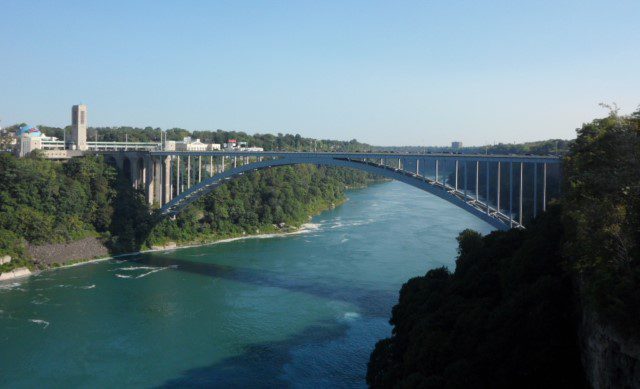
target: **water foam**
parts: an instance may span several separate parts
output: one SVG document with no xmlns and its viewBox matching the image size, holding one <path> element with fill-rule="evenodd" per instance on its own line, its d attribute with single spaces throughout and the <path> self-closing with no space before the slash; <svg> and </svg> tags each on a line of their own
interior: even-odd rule
<svg viewBox="0 0 640 389">
<path fill-rule="evenodd" d="M 34 323 L 37 324 L 44 325 L 43 329 L 46 329 L 50 324 L 49 322 L 44 320 L 38 319 L 29 319 L 29 321 Z"/>
<path fill-rule="evenodd" d="M 131 266 L 129 267 L 125 267 L 117 269 L 117 270 L 126 271 L 145 270 L 157 269 L 156 267 L 148 266 Z"/>
<path fill-rule="evenodd" d="M 4 289 L 8 290 L 15 289 L 19 289 L 18 287 L 22 284 L 17 282 L 14 282 L 5 284 L 0 283 L 0 290 L 4 290 Z"/>
<path fill-rule="evenodd" d="M 356 312 L 345 312 L 343 315 L 343 319 L 348 321 L 352 321 L 357 319 L 360 318 L 360 314 L 359 314 Z"/>
</svg>

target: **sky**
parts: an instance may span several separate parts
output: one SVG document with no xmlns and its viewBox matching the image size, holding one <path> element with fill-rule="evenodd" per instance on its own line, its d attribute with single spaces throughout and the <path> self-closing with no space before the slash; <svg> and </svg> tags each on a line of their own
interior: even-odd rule
<svg viewBox="0 0 640 389">
<path fill-rule="evenodd" d="M 575 137 L 575 128 L 607 113 L 598 103 L 616 103 L 623 114 L 634 112 L 640 103 L 640 1 L 297 1 L 111 1 L 107 2 L 0 0 L 0 126 L 23 122 L 59 126 L 69 125 L 72 104 L 87 103 L 89 126 L 179 127 L 191 130 L 219 129 L 266 133 L 298 133 L 306 137 L 349 140 L 354 138 L 374 145 L 447 145 L 456 139 L 470 146 Z"/>
</svg>

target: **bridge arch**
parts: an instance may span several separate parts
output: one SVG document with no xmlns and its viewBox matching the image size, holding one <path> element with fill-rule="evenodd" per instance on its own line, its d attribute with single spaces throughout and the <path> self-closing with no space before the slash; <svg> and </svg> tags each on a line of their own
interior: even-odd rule
<svg viewBox="0 0 640 389">
<path fill-rule="evenodd" d="M 490 212 L 488 206 L 469 201 L 465 198 L 461 198 L 461 194 L 451 190 L 447 185 L 414 173 L 370 162 L 345 158 L 327 157 L 307 158 L 286 157 L 277 159 L 270 159 L 239 166 L 219 173 L 203 181 L 177 196 L 160 209 L 161 217 L 173 216 L 177 214 L 188 205 L 232 179 L 240 177 L 246 173 L 275 167 L 302 164 L 314 164 L 318 165 L 351 168 L 402 182 L 427 192 L 453 204 L 469 212 L 498 229 L 505 230 L 511 227 L 510 223 Z"/>
</svg>

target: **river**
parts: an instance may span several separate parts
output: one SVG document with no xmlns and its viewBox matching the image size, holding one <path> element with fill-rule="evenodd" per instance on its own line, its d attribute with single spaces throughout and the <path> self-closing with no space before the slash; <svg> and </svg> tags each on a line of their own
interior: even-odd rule
<svg viewBox="0 0 640 389">
<path fill-rule="evenodd" d="M 405 184 L 388 182 L 349 192 L 346 204 L 313 218 L 309 230 L 290 236 L 245 240 L 134 256 L 123 260 L 109 260 L 44 272 L 30 278 L 0 284 L 0 387 L 112 387 L 205 386 L 266 387 L 364 387 L 367 361 L 376 341 L 390 335 L 389 316 L 403 282 L 438 266 L 454 267 L 457 233 L 468 227 L 487 234 L 492 227 L 455 206 Z"/>
</svg>

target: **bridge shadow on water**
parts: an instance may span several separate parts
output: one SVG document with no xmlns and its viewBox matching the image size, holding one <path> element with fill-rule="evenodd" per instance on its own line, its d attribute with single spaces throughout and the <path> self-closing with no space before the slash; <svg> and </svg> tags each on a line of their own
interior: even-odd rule
<svg viewBox="0 0 640 389">
<path fill-rule="evenodd" d="M 397 292 L 378 290 L 361 287 L 356 285 L 329 279 L 324 281 L 292 278 L 290 274 L 285 274 L 263 269 L 255 269 L 203 262 L 196 262 L 176 257 L 170 254 L 158 255 L 146 254 L 136 259 L 126 259 L 127 262 L 134 262 L 145 265 L 163 267 L 173 266 L 176 271 L 180 271 L 259 286 L 280 288 L 295 292 L 304 293 L 330 300 L 338 300 L 356 305 L 359 309 L 359 314 L 363 316 L 388 318 L 391 314 L 391 309 L 398 299 Z"/>
<path fill-rule="evenodd" d="M 161 388 L 186 387 L 227 387 L 250 388 L 281 388 L 290 386 L 286 378 L 287 373 L 286 366 L 293 361 L 291 349 L 302 345 L 319 346 L 327 342 L 345 337 L 349 326 L 344 323 L 332 322 L 323 322 L 309 327 L 297 334 L 284 340 L 256 344 L 248 346 L 243 350 L 242 354 L 224 359 L 206 366 L 197 367 L 183 371 L 180 376 L 168 380 L 156 387 Z M 364 383 L 364 377 L 354 377 L 352 371 L 344 371 L 339 368 L 332 368 L 332 380 L 338 380 L 342 382 L 353 381 L 353 384 Z M 319 385 L 327 386 L 331 383 L 325 378 Z"/>
<path fill-rule="evenodd" d="M 317 349 L 328 343 L 345 337 L 349 328 L 348 322 L 337 320 L 322 320 L 283 340 L 253 344 L 245 347 L 240 355 L 227 358 L 209 365 L 197 367 L 183 371 L 180 376 L 170 379 L 157 387 L 163 388 L 180 387 L 245 387 L 258 388 L 289 387 L 287 365 L 293 361 L 291 350 L 301 346 Z M 158 267 L 174 266 L 174 271 L 180 271 L 259 286 L 280 288 L 296 292 L 305 293 L 325 299 L 342 301 L 356 305 L 362 318 L 373 317 L 386 319 L 390 316 L 392 307 L 397 301 L 397 293 L 369 289 L 331 279 L 323 281 L 292 279 L 291 275 L 262 269 L 257 269 L 186 260 L 171 254 L 145 254 L 138 258 L 122 261 Z M 314 380 L 316 385 L 329 386 L 336 380 L 355 386 L 364 384 L 364 377 L 335 361 L 329 366 L 324 366 L 327 362 L 320 358 L 316 361 L 320 366 L 305 366 L 313 371 L 316 367 L 322 371 L 329 369 L 333 375 L 329 378 L 304 376 L 303 378 Z M 293 369 L 291 378 L 295 379 L 296 373 Z"/>
</svg>

